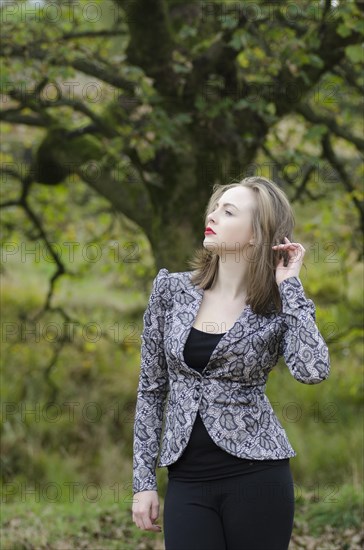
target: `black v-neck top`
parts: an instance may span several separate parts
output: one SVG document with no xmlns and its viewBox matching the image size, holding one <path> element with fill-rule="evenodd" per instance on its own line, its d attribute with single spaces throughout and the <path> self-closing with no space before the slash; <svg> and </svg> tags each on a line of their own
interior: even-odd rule
<svg viewBox="0 0 364 550">
<path fill-rule="evenodd" d="M 192 481 L 213 480 L 256 471 L 276 466 L 289 461 L 289 459 L 259 460 L 241 458 L 229 453 L 215 444 L 208 433 L 198 411 L 187 446 L 177 461 L 167 467 L 169 479 Z M 192 327 L 184 349 L 184 360 L 188 366 L 195 369 L 201 373 L 207 364 L 214 349 L 225 333 L 214 334 L 201 331 Z"/>
</svg>

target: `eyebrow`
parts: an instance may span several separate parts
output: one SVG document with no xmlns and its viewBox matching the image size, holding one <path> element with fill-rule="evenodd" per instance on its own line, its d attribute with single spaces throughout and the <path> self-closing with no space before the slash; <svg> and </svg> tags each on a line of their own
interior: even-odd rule
<svg viewBox="0 0 364 550">
<path fill-rule="evenodd" d="M 231 206 L 236 209 L 239 210 L 236 206 L 231 203 L 223 203 L 223 206 Z M 216 203 L 216 205 L 217 207 L 219 203 Z"/>
</svg>

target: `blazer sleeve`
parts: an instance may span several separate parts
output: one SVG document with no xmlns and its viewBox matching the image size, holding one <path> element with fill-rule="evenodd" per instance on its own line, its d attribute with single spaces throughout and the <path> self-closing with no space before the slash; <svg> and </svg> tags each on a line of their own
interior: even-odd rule
<svg viewBox="0 0 364 550">
<path fill-rule="evenodd" d="M 330 370 L 330 360 L 328 348 L 316 324 L 316 311 L 314 303 L 311 299 L 306 298 L 302 284 L 299 278 L 294 275 L 281 282 L 278 286 L 282 303 L 282 309 L 281 316 L 283 317 L 284 333 L 280 343 L 279 355 L 283 355 L 285 362 L 294 378 L 300 382 L 307 384 L 316 384 L 328 378 Z"/>
<path fill-rule="evenodd" d="M 168 270 L 162 267 L 153 281 L 152 290 L 147 307 L 143 316 L 143 331 L 141 335 L 141 364 L 138 384 L 133 436 L 133 494 L 146 490 L 157 490 L 156 473 L 156 467 L 161 435 L 165 400 L 169 384 L 167 366 L 164 350 L 164 314 L 166 306 L 168 293 Z"/>
</svg>

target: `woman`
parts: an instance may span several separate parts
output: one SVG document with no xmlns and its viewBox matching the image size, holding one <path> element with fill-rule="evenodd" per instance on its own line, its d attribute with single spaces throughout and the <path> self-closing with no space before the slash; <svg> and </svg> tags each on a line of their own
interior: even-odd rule
<svg viewBox="0 0 364 550">
<path fill-rule="evenodd" d="M 305 250 L 300 243 L 291 242 L 294 219 L 288 199 L 277 185 L 264 177 L 250 177 L 229 185 L 215 185 L 205 213 L 205 236 L 202 247 L 190 263 L 195 271 L 171 273 L 163 267 L 154 280 L 152 292 L 143 320 L 142 357 L 134 429 L 133 482 L 133 520 L 139 528 L 159 532 L 162 528 L 155 523 L 159 515 L 159 506 L 155 467 L 168 467 L 168 484 L 164 504 L 164 534 L 166 550 L 287 550 L 291 536 L 294 514 L 294 489 L 289 460 L 296 455 L 264 392 L 269 373 L 282 354 L 291 374 L 299 381 L 308 384 L 318 383 L 328 378 L 330 367 L 328 349 L 315 323 L 315 305 L 305 295 L 299 276 Z M 165 423 L 158 465 L 157 459 L 164 415 Z"/>
</svg>

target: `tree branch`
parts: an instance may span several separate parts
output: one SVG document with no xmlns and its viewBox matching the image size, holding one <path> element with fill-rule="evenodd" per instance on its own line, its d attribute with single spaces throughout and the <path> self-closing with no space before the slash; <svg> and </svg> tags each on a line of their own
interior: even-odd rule
<svg viewBox="0 0 364 550">
<path fill-rule="evenodd" d="M 326 21 L 320 33 L 318 29 L 320 39 L 320 44 L 310 52 L 320 58 L 323 62 L 321 67 L 312 64 L 307 66 L 293 74 L 288 66 L 284 65 L 278 74 L 275 81 L 277 89 L 284 90 L 290 89 L 299 91 L 300 98 L 305 96 L 319 80 L 324 73 L 334 68 L 345 56 L 345 47 L 362 41 L 362 37 L 360 33 L 354 31 L 349 37 L 341 37 L 336 31 L 339 22 L 335 21 Z M 288 101 L 285 93 L 277 95 L 274 99 L 277 115 L 281 116 L 295 110 L 298 102 Z M 271 101 L 269 90 L 265 93 L 264 86 L 261 94 Z"/>
<path fill-rule="evenodd" d="M 24 93 L 24 90 L 20 89 L 12 88 L 6 91 L 7 95 L 20 103 L 20 106 L 15 108 L 14 111 L 21 113 L 23 108 L 29 108 L 38 113 L 38 118 L 34 121 L 41 120 L 43 123 L 39 126 L 45 127 L 49 125 L 54 121 L 53 117 L 48 113 L 40 110 L 39 103 L 35 99 L 41 94 L 42 90 L 48 82 L 48 78 L 43 78 L 37 85 L 34 90 L 34 94 Z M 32 116 L 28 116 L 28 122 L 31 117 Z M 25 115 L 20 115 L 23 117 Z M 27 120 L 23 118 L 23 120 Z"/>
<path fill-rule="evenodd" d="M 55 283 L 58 278 L 67 273 L 70 277 L 77 274 L 67 271 L 57 253 L 53 248 L 51 244 L 40 220 L 28 203 L 27 199 L 31 184 L 30 175 L 22 180 L 17 170 L 5 168 L 1 172 L 10 174 L 14 177 L 18 177 L 22 184 L 22 192 L 20 197 L 16 200 L 7 201 L 0 204 L 0 208 L 15 206 L 21 207 L 32 222 L 38 233 L 31 238 L 36 239 L 40 238 L 45 242 L 46 246 L 57 266 L 57 271 L 52 275 L 46 301 L 38 313 L 32 317 L 22 314 L 22 321 L 35 325 L 46 312 L 50 312 L 59 313 L 63 320 L 69 325 L 83 326 L 77 319 L 73 318 L 60 306 L 52 307 L 51 302 L 55 288 Z M 53 350 L 53 355 L 44 369 L 43 373 L 45 381 L 49 387 L 51 392 L 51 401 L 55 400 L 59 388 L 51 377 L 53 370 L 57 363 L 60 353 L 65 345 L 70 342 L 68 332 L 62 332 L 61 336 L 54 341 Z M 103 331 L 101 336 L 108 341 L 114 344 L 114 338 Z M 115 222 L 112 218 L 109 228 L 105 229 L 105 234 Z M 101 234 L 96 240 L 102 241 L 104 234 Z M 91 241 L 95 243 L 95 239 Z"/>
<path fill-rule="evenodd" d="M 352 194 L 352 200 L 359 213 L 360 219 L 360 223 L 361 231 L 364 232 L 364 206 L 363 202 L 358 199 L 355 195 L 355 188 L 352 184 L 349 176 L 346 172 L 345 168 L 336 155 L 332 147 L 330 139 L 329 134 L 326 133 L 321 140 L 323 152 L 326 158 L 339 174 L 344 185 L 347 191 Z"/>
<path fill-rule="evenodd" d="M 296 106 L 296 111 L 304 116 L 306 119 L 315 124 L 322 124 L 326 126 L 333 133 L 340 137 L 345 139 L 349 141 L 355 145 L 359 151 L 364 151 L 364 140 L 354 135 L 347 130 L 343 127 L 339 126 L 334 118 L 320 114 L 315 113 L 309 105 L 300 103 Z"/>
<path fill-rule="evenodd" d="M 6 174 L 11 176 L 12 177 L 21 181 L 21 177 L 20 173 L 11 166 L 4 164 L 0 164 L 0 174 Z M 12 206 L 14 204 L 9 204 L 9 206 Z M 14 201 L 9 201 L 10 203 Z M 18 204 L 18 202 L 15 203 Z"/>
<path fill-rule="evenodd" d="M 118 135 L 116 131 L 100 117 L 86 106 L 82 101 L 78 100 L 73 100 L 65 98 L 55 101 L 48 101 L 40 100 L 39 104 L 41 107 L 50 108 L 62 106 L 70 107 L 76 111 L 82 112 L 84 114 L 89 117 L 97 128 L 108 137 L 114 137 Z"/>
<path fill-rule="evenodd" d="M 7 201 L 1 204 L 1 208 L 16 206 L 21 207 L 34 226 L 37 230 L 37 235 L 33 238 L 41 238 L 44 242 L 51 256 L 56 263 L 57 269 L 50 279 L 50 284 L 45 303 L 41 310 L 31 319 L 28 319 L 32 322 L 35 322 L 46 311 L 52 309 L 51 304 L 51 300 L 53 295 L 55 283 L 58 277 L 67 272 L 65 267 L 60 257 L 57 252 L 53 247 L 39 218 L 28 203 L 28 197 L 32 182 L 30 173 L 23 178 L 15 170 L 7 169 L 7 168 L 1 171 L 10 174 L 14 177 L 18 177 L 22 185 L 22 189 L 20 197 L 17 200 Z"/>
<path fill-rule="evenodd" d="M 46 121 L 39 116 L 25 115 L 20 114 L 19 111 L 22 109 L 8 109 L 0 112 L 0 120 L 4 120 L 2 121 L 15 124 L 22 124 L 35 127 L 46 127 Z"/>
<path fill-rule="evenodd" d="M 349 67 L 347 64 L 343 63 L 336 67 L 331 71 L 335 74 L 339 76 L 348 83 L 361 95 L 363 94 L 364 88 L 363 86 L 359 84 L 358 79 L 360 78 L 360 74 L 355 74 L 353 67 Z"/>
<path fill-rule="evenodd" d="M 4 44 L 4 40 L 0 47 L 0 56 L 7 58 L 21 58 L 26 59 L 31 58 L 41 61 L 45 61 L 51 65 L 56 66 L 62 66 L 71 67 L 80 72 L 87 74 L 118 88 L 126 90 L 130 93 L 134 94 L 135 83 L 127 80 L 117 73 L 116 67 L 110 65 L 105 62 L 101 63 L 91 59 L 87 59 L 83 56 L 79 56 L 71 60 L 64 58 L 58 51 L 52 58 L 46 48 L 45 50 L 35 47 L 32 43 L 25 46 L 21 46 L 14 44 Z"/>
<path fill-rule="evenodd" d="M 150 235 L 154 211 L 146 183 L 142 174 L 134 164 L 130 164 L 129 170 L 126 168 L 119 170 L 117 166 L 109 167 L 102 167 L 96 178 L 79 168 L 74 170 L 77 175 L 100 195 L 104 197 L 113 204 L 114 208 L 137 223 L 146 233 Z"/>
<path fill-rule="evenodd" d="M 285 175 L 285 180 L 289 183 L 291 188 L 294 190 L 294 194 L 291 200 L 293 202 L 298 201 L 304 193 L 312 200 L 315 200 L 324 196 L 325 195 L 313 196 L 312 194 L 307 188 L 307 184 L 311 174 L 316 168 L 315 164 L 308 163 L 303 165 L 302 170 L 302 180 L 296 188 L 294 184 L 294 180 L 287 175 Z M 277 166 L 281 173 L 284 173 L 285 166 L 283 162 L 277 159 L 268 148 L 264 143 L 261 148 L 266 154 L 274 163 Z M 285 182 L 281 180 L 278 174 L 274 174 L 274 180 L 283 185 Z"/>
<path fill-rule="evenodd" d="M 64 33 L 61 37 L 57 37 L 57 41 L 64 40 L 84 38 L 93 38 L 109 36 L 118 36 L 125 33 L 122 29 L 116 30 L 111 30 L 103 29 L 105 30 L 93 31 L 83 31 L 71 33 Z"/>
<path fill-rule="evenodd" d="M 94 125 L 92 128 L 93 132 L 97 127 L 100 132 L 109 137 L 114 137 L 118 135 L 116 131 L 104 119 L 100 117 L 85 105 L 81 100 L 64 98 L 54 101 L 44 100 L 40 95 L 43 88 L 48 82 L 48 79 L 44 79 L 35 87 L 35 96 L 38 101 L 34 100 L 34 96 L 29 95 L 15 89 L 11 89 L 7 90 L 7 95 L 20 102 L 22 106 L 16 108 L 7 110 L 0 113 L 0 119 L 10 122 L 20 124 L 25 124 L 35 126 L 46 127 L 49 122 L 49 115 L 44 116 L 42 109 L 66 106 L 71 108 L 75 111 L 81 112 L 93 121 Z M 39 113 L 40 111 L 40 116 L 36 117 L 29 115 L 21 115 L 21 110 L 26 107 L 35 110 Z M 83 128 L 83 133 L 87 132 Z"/>
<path fill-rule="evenodd" d="M 308 182 L 311 175 L 314 171 L 316 167 L 314 164 L 310 164 L 303 167 L 303 172 L 304 170 L 303 176 L 301 182 L 295 190 L 295 193 L 292 199 L 291 198 L 292 202 L 298 201 L 304 193 L 312 200 L 316 200 L 319 198 L 323 198 L 324 194 L 319 195 L 314 197 L 310 191 L 306 187 Z"/>
</svg>

